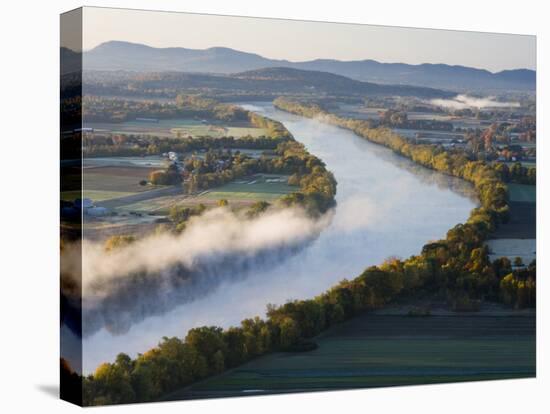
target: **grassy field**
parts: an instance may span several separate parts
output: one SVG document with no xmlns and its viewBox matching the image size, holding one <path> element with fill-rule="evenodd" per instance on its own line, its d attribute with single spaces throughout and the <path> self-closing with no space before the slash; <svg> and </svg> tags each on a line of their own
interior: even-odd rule
<svg viewBox="0 0 550 414">
<path fill-rule="evenodd" d="M 250 178 L 240 179 L 219 187 L 207 191 L 196 197 L 197 199 L 210 200 L 217 200 L 222 199 L 242 201 L 255 201 L 262 200 L 271 201 L 291 192 L 296 191 L 298 187 L 294 187 L 287 184 L 288 177 L 281 175 L 257 174 Z"/>
<path fill-rule="evenodd" d="M 525 202 L 536 203 L 536 186 L 530 185 L 520 184 L 516 184 L 512 183 L 507 185 L 508 186 L 509 196 L 510 200 L 514 202 Z"/>
<path fill-rule="evenodd" d="M 263 200 L 271 201 L 276 199 L 297 189 L 297 187 L 293 187 L 287 184 L 288 177 L 280 175 L 257 174 L 250 178 L 240 179 L 213 189 L 197 197 L 208 200 L 218 200 L 224 198 L 229 201 L 234 200 L 250 200 L 254 201 Z"/>
<path fill-rule="evenodd" d="M 258 137 L 266 134 L 263 129 L 252 127 L 229 127 L 210 125 L 201 125 L 193 125 L 189 126 L 172 128 L 170 131 L 174 137 L 186 137 L 209 136 L 217 138 L 226 136 L 241 137 L 247 136 Z"/>
<path fill-rule="evenodd" d="M 81 195 L 79 191 L 65 191 L 61 193 L 61 199 L 68 201 L 73 201 L 78 198 L 82 197 L 91 199 L 95 202 L 100 202 L 128 196 L 156 189 L 163 187 L 148 185 L 140 185 L 140 181 L 144 180 L 147 181 L 150 172 L 155 170 L 155 168 L 151 168 L 127 166 L 104 166 L 100 167 L 88 168 L 83 169 L 82 178 L 83 194 Z"/>
<path fill-rule="evenodd" d="M 83 190 L 85 198 L 89 198 L 96 202 L 104 201 L 127 196 L 155 189 L 161 187 L 148 185 L 140 185 L 139 182 L 143 180 L 147 181 L 149 173 L 155 169 L 153 168 L 126 167 L 118 166 L 107 166 L 105 167 L 88 168 L 83 170 Z"/>
<path fill-rule="evenodd" d="M 152 135 L 175 138 L 193 136 L 191 137 L 204 136 L 219 137 L 228 136 L 241 137 L 250 135 L 254 137 L 265 135 L 266 131 L 261 128 L 256 128 L 246 123 L 229 123 L 223 124 L 215 122 L 211 122 L 203 123 L 199 120 L 191 119 L 172 119 L 170 120 L 160 120 L 157 122 L 147 122 L 131 121 L 120 123 L 90 123 L 85 126 L 91 127 L 98 132 L 107 132 L 123 134 L 133 134 Z"/>
<path fill-rule="evenodd" d="M 224 185 L 203 192 L 197 195 L 174 195 L 158 197 L 117 207 L 117 211 L 124 212 L 134 212 L 162 214 L 168 214 L 171 207 L 175 205 L 182 206 L 195 206 L 199 204 L 203 204 L 207 206 L 215 206 L 220 199 L 227 199 L 232 207 L 243 207 L 251 204 L 257 201 L 263 200 L 271 202 L 284 195 L 292 191 L 296 191 L 297 187 L 289 186 L 287 183 L 288 176 L 280 175 L 257 174 L 252 177 L 240 179 Z"/>
<path fill-rule="evenodd" d="M 530 317 L 446 316 L 419 318 L 399 316 L 365 315 L 333 328 L 316 339 L 319 346 L 317 350 L 301 353 L 274 353 L 257 359 L 226 373 L 201 382 L 171 395 L 166 399 L 180 399 L 231 396 L 285 392 L 313 391 L 462 381 L 530 377 L 535 375 L 535 319 Z"/>
<path fill-rule="evenodd" d="M 158 155 L 152 156 L 119 157 L 100 157 L 84 158 L 83 163 L 85 169 L 91 167 L 132 167 L 141 168 L 158 169 L 166 167 L 166 158 Z"/>
<path fill-rule="evenodd" d="M 187 196 L 183 195 L 176 195 L 172 196 L 167 196 L 154 198 L 122 206 L 117 208 L 117 211 L 124 212 L 156 213 L 162 215 L 167 214 L 172 206 L 177 205 L 184 205 L 186 200 Z"/>
</svg>

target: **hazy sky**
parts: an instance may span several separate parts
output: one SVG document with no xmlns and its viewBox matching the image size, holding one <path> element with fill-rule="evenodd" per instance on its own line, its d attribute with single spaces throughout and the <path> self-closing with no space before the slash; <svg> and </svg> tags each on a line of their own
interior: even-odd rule
<svg viewBox="0 0 550 414">
<path fill-rule="evenodd" d="M 85 8 L 83 45 L 85 50 L 92 48 L 103 42 L 111 40 L 123 40 L 158 47 L 181 47 L 199 49 L 220 46 L 259 54 L 268 58 L 300 61 L 322 58 L 345 60 L 373 59 L 383 62 L 401 62 L 413 64 L 426 63 L 446 63 L 487 69 L 494 72 L 506 69 L 526 68 L 536 69 L 536 45 L 535 36 L 400 28 L 392 27 L 250 18 L 98 8 Z"/>
</svg>

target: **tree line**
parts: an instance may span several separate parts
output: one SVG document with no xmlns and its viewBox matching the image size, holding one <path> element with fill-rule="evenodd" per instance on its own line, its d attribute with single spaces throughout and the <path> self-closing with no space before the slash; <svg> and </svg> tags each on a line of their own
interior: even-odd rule
<svg viewBox="0 0 550 414">
<path fill-rule="evenodd" d="M 505 182 L 532 185 L 536 185 L 536 167 L 526 167 L 521 164 L 521 162 L 516 162 L 510 167 L 506 164 L 501 162 L 497 162 L 493 165 L 495 169 L 500 176 L 501 179 Z"/>
<path fill-rule="evenodd" d="M 128 134 L 107 134 L 85 133 L 82 138 L 83 156 L 89 158 L 93 157 L 158 155 L 170 151 L 183 153 L 204 148 L 228 148 L 275 149 L 279 143 L 293 140 L 291 133 L 279 122 L 234 105 L 219 103 L 210 99 L 206 99 L 195 96 L 178 95 L 176 105 L 151 102 L 137 102 L 89 97 L 83 106 L 88 111 L 85 115 L 86 122 L 100 121 L 115 122 L 122 122 L 140 117 L 160 117 L 166 119 L 172 119 L 181 117 L 202 118 L 226 122 L 245 122 L 254 127 L 261 128 L 265 131 L 264 135 L 259 137 L 246 136 L 242 137 L 235 137 L 229 136 L 218 138 L 208 136 L 188 137 L 160 137 L 152 135 Z"/>
</svg>

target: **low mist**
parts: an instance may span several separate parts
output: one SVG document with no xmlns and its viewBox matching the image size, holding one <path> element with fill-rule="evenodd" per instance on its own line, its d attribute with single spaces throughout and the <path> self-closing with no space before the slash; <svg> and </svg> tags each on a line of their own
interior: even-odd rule
<svg viewBox="0 0 550 414">
<path fill-rule="evenodd" d="M 107 252 L 103 244 L 86 240 L 82 244 L 82 274 L 83 336 L 89 335 L 104 327 L 114 334 L 126 332 L 132 324 L 150 316 L 164 313 L 183 303 L 187 303 L 214 291 L 221 282 L 246 278 L 254 271 L 259 271 L 266 266 L 276 266 L 317 236 L 330 221 L 332 212 L 319 219 L 312 219 L 302 210 L 297 208 L 269 211 L 254 219 L 247 219 L 225 208 L 217 208 L 191 219 L 182 235 L 164 234 L 150 236 L 126 246 Z M 63 260 L 63 275 L 79 275 L 79 261 Z M 72 250 L 68 248 L 65 254 L 70 255 Z"/>
<path fill-rule="evenodd" d="M 464 94 L 460 94 L 451 99 L 433 99 L 429 101 L 430 104 L 456 110 L 470 108 L 476 108 L 480 109 L 489 108 L 501 108 L 520 107 L 519 102 L 507 102 L 497 101 L 494 97 L 478 98 L 469 96 Z"/>
</svg>

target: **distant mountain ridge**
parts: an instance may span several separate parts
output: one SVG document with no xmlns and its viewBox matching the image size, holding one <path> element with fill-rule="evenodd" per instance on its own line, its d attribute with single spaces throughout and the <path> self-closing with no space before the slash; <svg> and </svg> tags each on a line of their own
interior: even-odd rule
<svg viewBox="0 0 550 414">
<path fill-rule="evenodd" d="M 535 90 L 536 72 L 528 69 L 507 70 L 495 73 L 485 70 L 462 66 L 439 64 L 427 64 L 413 65 L 401 63 L 382 63 L 372 60 L 344 61 L 328 59 L 319 59 L 301 62 L 294 62 L 264 58 L 259 55 L 222 47 L 215 47 L 203 50 L 174 47 L 168 48 L 156 48 L 141 44 L 118 41 L 111 41 L 99 45 L 84 53 L 84 68 L 90 70 L 117 70 L 158 72 L 171 71 L 224 74 L 230 74 L 273 67 L 280 67 L 327 72 L 366 82 L 422 86 L 455 90 L 497 89 L 510 90 Z"/>
</svg>

